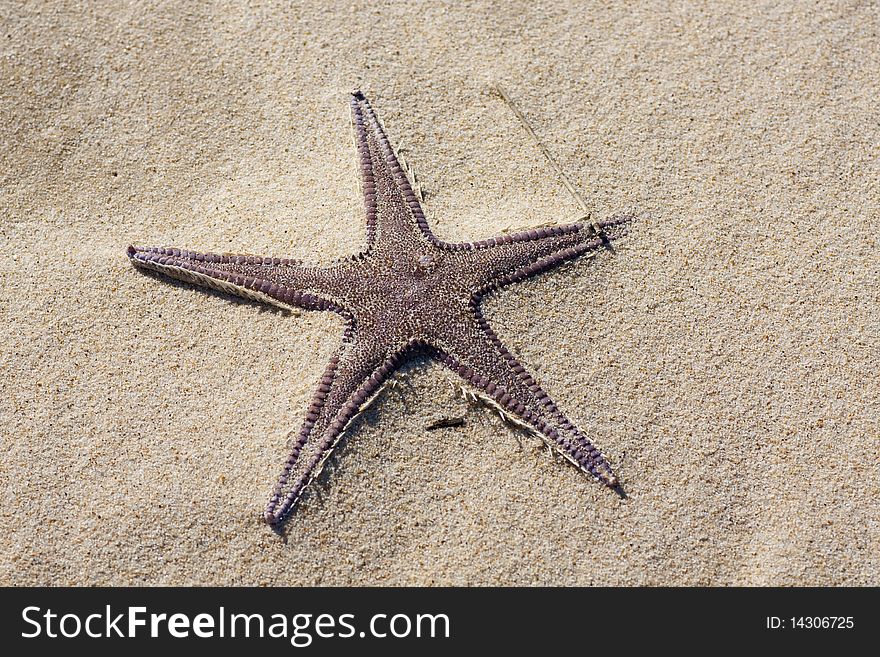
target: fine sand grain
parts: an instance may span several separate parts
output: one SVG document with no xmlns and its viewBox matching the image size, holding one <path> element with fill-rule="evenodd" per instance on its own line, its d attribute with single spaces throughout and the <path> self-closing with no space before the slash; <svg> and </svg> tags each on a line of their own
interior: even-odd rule
<svg viewBox="0 0 880 657">
<path fill-rule="evenodd" d="M 880 253 L 880 16 L 872 2 L 681 3 L 289 3 L 5 2 L 0 30 L 0 372 L 0 490 L 0 584 L 750 584 L 801 585 L 880 584 Z M 506 106 L 488 90 L 495 80 L 506 86 L 600 219 L 631 210 L 642 219 L 618 249 L 511 288 L 486 304 L 491 323 L 564 409 L 608 455 L 629 494 L 623 501 L 459 395 L 453 375 L 431 362 L 414 362 L 350 435 L 330 470 L 278 538 L 259 518 L 325 361 L 338 343 L 342 323 L 327 313 L 292 316 L 140 273 L 125 258 L 128 243 L 292 256 L 322 263 L 356 251 L 365 243 L 346 92 L 361 87 L 420 176 L 430 223 L 441 238 L 461 241 L 578 217 L 578 208 Z M 426 427 L 443 416 L 464 417 L 465 426 L 428 431 Z"/>
</svg>

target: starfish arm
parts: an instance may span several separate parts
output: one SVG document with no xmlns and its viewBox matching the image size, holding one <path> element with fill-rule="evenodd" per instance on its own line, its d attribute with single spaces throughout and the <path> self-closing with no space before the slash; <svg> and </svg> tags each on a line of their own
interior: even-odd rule
<svg viewBox="0 0 880 657">
<path fill-rule="evenodd" d="M 526 369 L 502 343 L 485 320 L 475 300 L 472 307 L 473 314 L 467 331 L 450 335 L 439 346 L 439 360 L 479 391 L 480 395 L 501 411 L 503 418 L 510 420 L 537 435 L 579 469 L 591 475 L 610 487 L 617 488 L 618 481 L 605 457 L 593 444 L 562 412 Z"/>
<path fill-rule="evenodd" d="M 351 101 L 352 115 L 358 153 L 367 224 L 368 251 L 383 244 L 398 244 L 403 240 L 425 240 L 437 242 L 429 228 L 417 196 L 395 151 L 370 103 L 361 92 L 353 92 Z"/>
<path fill-rule="evenodd" d="M 627 235 L 627 224 L 633 219 L 628 216 L 620 216 L 597 224 L 603 231 L 597 235 L 591 225 L 582 223 L 542 228 L 468 244 L 449 245 L 458 250 L 470 250 L 465 256 L 474 270 L 477 285 L 485 285 L 487 289 L 497 287 L 520 281 L 531 276 L 553 268 L 577 257 L 595 252 L 609 242 Z"/>
<path fill-rule="evenodd" d="M 359 263 L 352 261 L 348 267 L 342 264 L 327 268 L 308 267 L 294 260 L 254 256 L 201 253 L 174 248 L 138 247 L 130 246 L 127 254 L 136 267 L 160 272 L 171 277 L 246 298 L 284 307 L 296 307 L 312 310 L 342 310 L 333 293 L 349 278 L 348 268 L 357 267 Z"/>
<path fill-rule="evenodd" d="M 295 507 L 309 483 L 317 476 L 351 422 L 375 399 L 403 357 L 403 352 L 382 348 L 383 340 L 376 336 L 358 336 L 354 323 L 347 328 L 341 349 L 330 361 L 320 381 L 298 435 L 264 513 L 264 520 L 272 526 L 279 526 Z"/>
</svg>

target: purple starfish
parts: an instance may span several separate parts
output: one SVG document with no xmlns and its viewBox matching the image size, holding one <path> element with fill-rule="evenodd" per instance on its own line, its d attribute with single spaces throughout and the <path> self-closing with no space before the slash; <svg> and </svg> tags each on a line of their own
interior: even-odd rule
<svg viewBox="0 0 880 657">
<path fill-rule="evenodd" d="M 288 516 L 356 416 L 373 401 L 391 374 L 416 352 L 429 355 L 453 370 L 506 416 L 542 439 L 578 468 L 615 489 L 619 482 L 603 455 L 566 416 L 492 331 L 480 309 L 481 298 L 500 287 L 526 279 L 584 254 L 593 254 L 611 239 L 624 236 L 629 217 L 620 217 L 594 225 L 576 224 L 537 229 L 471 243 L 446 243 L 432 235 L 419 201 L 368 100 L 356 91 L 351 101 L 360 164 L 366 216 L 367 250 L 322 269 L 283 258 L 201 253 L 174 248 L 128 247 L 132 264 L 200 285 L 287 308 L 336 311 L 347 323 L 339 350 L 331 359 L 313 397 L 301 429 L 263 516 L 269 525 L 278 526 Z"/>
</svg>

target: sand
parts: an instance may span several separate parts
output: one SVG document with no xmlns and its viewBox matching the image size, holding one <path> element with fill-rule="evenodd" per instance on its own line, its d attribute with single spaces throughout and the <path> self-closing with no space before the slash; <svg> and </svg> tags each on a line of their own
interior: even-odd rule
<svg viewBox="0 0 880 657">
<path fill-rule="evenodd" d="M 880 378 L 880 255 L 880 16 L 870 3 L 580 3 L 258 3 L 5 3 L 0 40 L 0 369 L 0 489 L 0 584 L 346 584 L 877 585 L 880 581 Z M 354 430 L 314 493 L 277 537 L 259 519 L 324 363 L 340 338 L 341 321 L 326 313 L 293 316 L 139 273 L 124 255 L 128 243 L 299 257 L 321 263 L 354 252 L 365 244 L 346 93 L 362 87 L 424 184 L 428 219 L 440 238 L 460 240 L 579 218 L 577 206 L 506 106 L 488 90 L 494 80 L 504 84 L 600 219 L 631 211 L 642 219 L 616 250 L 516 286 L 485 304 L 492 325 L 566 411 L 610 457 L 629 495 L 624 501 L 460 396 L 453 373 L 423 360 L 397 374 L 396 385 Z M 465 418 L 465 426 L 428 432 L 427 425 L 444 415 Z"/>
</svg>

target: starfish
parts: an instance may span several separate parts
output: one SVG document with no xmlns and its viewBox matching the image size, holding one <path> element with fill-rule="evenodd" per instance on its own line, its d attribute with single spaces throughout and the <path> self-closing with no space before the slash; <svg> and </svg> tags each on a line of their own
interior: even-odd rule
<svg viewBox="0 0 880 657">
<path fill-rule="evenodd" d="M 503 416 L 536 435 L 579 469 L 614 489 L 619 483 L 607 460 L 579 428 L 570 421 L 490 327 L 480 308 L 482 298 L 501 287 L 527 279 L 578 257 L 593 255 L 610 240 L 623 236 L 630 217 L 622 216 L 596 224 L 580 223 L 535 229 L 469 243 L 448 243 L 437 238 L 429 228 L 420 201 L 373 108 L 362 93 L 352 93 L 351 104 L 365 207 L 367 249 L 322 268 L 286 258 L 204 253 L 174 248 L 128 246 L 128 256 L 135 266 L 242 297 L 290 309 L 333 311 L 342 316 L 346 325 L 339 348 L 326 367 L 262 518 L 275 529 L 289 516 L 352 422 L 375 399 L 396 368 L 418 353 L 432 357 L 461 377 L 477 395 L 496 407 Z"/>
</svg>

